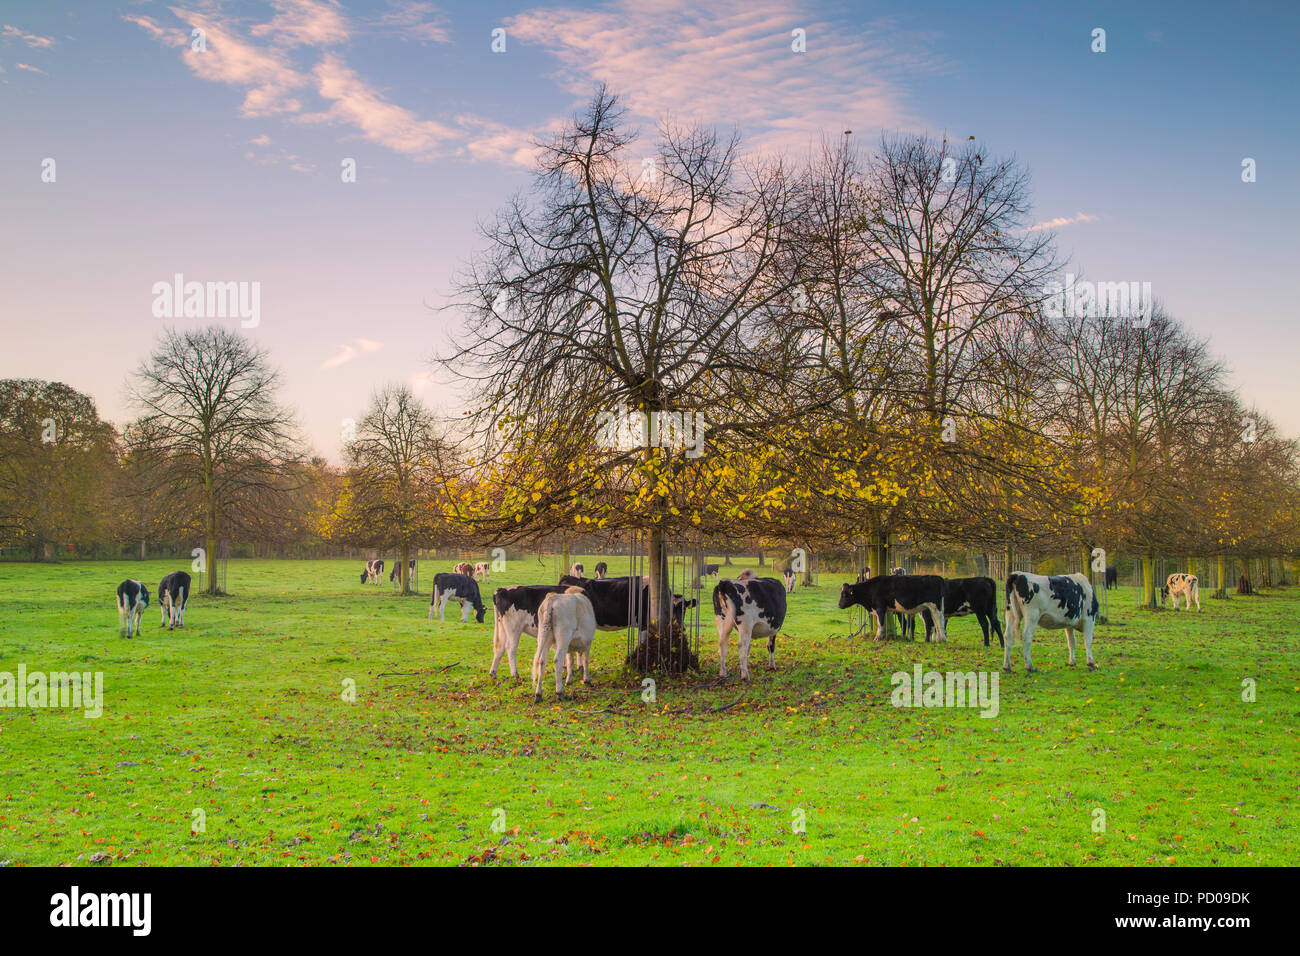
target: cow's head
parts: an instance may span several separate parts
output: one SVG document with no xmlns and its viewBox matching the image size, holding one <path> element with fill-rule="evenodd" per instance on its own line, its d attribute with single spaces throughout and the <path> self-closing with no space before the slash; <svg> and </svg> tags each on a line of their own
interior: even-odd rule
<svg viewBox="0 0 1300 956">
<path fill-rule="evenodd" d="M 364 584 L 367 580 L 369 576 L 369 568 L 362 570 L 360 577 L 360 582 Z"/>
<path fill-rule="evenodd" d="M 475 608 L 476 622 L 480 624 L 484 622 L 485 614 L 485 606 L 481 601 L 474 606 Z"/>
<path fill-rule="evenodd" d="M 1167 585 L 1163 585 L 1160 587 L 1161 603 L 1162 605 L 1167 604 L 1169 598 L 1170 590 Z"/>
<path fill-rule="evenodd" d="M 845 583 L 842 587 L 841 593 L 838 604 L 840 609 L 846 609 L 857 604 L 862 603 L 859 593 L 859 586 L 849 583 Z"/>
<path fill-rule="evenodd" d="M 680 625 L 684 622 L 684 610 L 697 606 L 698 600 L 693 598 L 685 602 L 681 595 L 674 595 L 673 604 L 673 615 L 675 622 Z"/>
<path fill-rule="evenodd" d="M 150 602 L 150 597 L 148 587 L 141 582 L 139 600 L 143 607 L 147 608 Z"/>
</svg>

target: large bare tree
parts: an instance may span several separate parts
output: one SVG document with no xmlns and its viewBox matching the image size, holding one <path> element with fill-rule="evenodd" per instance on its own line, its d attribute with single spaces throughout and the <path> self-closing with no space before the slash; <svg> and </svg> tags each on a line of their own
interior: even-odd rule
<svg viewBox="0 0 1300 956">
<path fill-rule="evenodd" d="M 151 355 L 142 362 L 128 386 L 131 397 L 142 412 L 141 424 L 162 454 L 171 481 L 177 488 L 201 502 L 207 561 L 215 561 L 218 537 L 252 523 L 254 512 L 278 510 L 296 465 L 302 458 L 294 415 L 276 399 L 280 380 L 265 351 L 233 330 L 214 324 L 205 328 L 165 332 Z M 208 593 L 217 593 L 217 576 L 208 574 Z"/>
</svg>

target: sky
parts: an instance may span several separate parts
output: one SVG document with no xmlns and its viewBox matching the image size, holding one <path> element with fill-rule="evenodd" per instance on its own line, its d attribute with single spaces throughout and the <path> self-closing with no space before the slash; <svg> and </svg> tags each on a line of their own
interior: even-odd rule
<svg viewBox="0 0 1300 956">
<path fill-rule="evenodd" d="M 359 418 L 377 386 L 404 381 L 444 415 L 458 414 L 464 396 L 429 360 L 452 344 L 464 318 L 448 307 L 458 273 L 482 245 L 476 229 L 529 182 L 534 143 L 580 109 L 600 81 L 609 84 L 647 135 L 666 117 L 740 130 L 746 150 L 803 159 L 826 136 L 851 135 L 866 150 L 885 132 L 974 138 L 994 156 L 1015 156 L 1032 177 L 1035 225 L 1054 230 L 1060 252 L 1090 280 L 1151 282 L 1154 295 L 1229 366 L 1231 386 L 1300 436 L 1300 322 L 1294 294 L 1300 185 L 1299 3 L 833 3 L 754 0 L 551 3 L 289 0 L 258 2 L 0 0 L 0 376 L 57 379 L 94 397 L 102 415 L 120 425 L 134 417 L 124 385 L 164 328 L 208 321 L 157 315 L 155 284 L 174 281 L 259 283 L 257 326 L 227 320 L 268 350 L 311 444 L 337 462 L 344 419 Z M 1242 181 L 1246 159 L 1254 160 L 1255 181 Z"/>
</svg>

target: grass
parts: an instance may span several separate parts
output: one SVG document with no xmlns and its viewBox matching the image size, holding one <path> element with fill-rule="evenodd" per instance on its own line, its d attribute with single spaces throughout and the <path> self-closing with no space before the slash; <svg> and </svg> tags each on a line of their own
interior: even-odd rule
<svg viewBox="0 0 1300 956">
<path fill-rule="evenodd" d="M 820 864 L 1281 865 L 1297 863 L 1298 588 L 1224 601 L 1203 599 L 1203 614 L 1137 611 L 1132 591 L 1112 592 L 1111 623 L 1098 629 L 1096 672 L 1067 667 L 1063 632 L 1040 632 L 1033 647 L 1041 673 L 1002 675 L 997 718 L 962 709 L 890 707 L 891 674 L 921 664 L 928 670 L 997 670 L 1001 649 L 982 647 L 973 617 L 954 621 L 947 645 L 848 638 L 847 615 L 835 608 L 840 577 L 794 595 L 773 673 L 757 646 L 752 685 L 716 685 L 717 651 L 706 611 L 701 675 L 659 682 L 655 703 L 642 702 L 640 678 L 622 673 L 623 634 L 599 634 L 593 652 L 593 686 L 535 706 L 527 684 L 532 638 L 521 644 L 521 681 L 488 679 L 492 623 L 426 622 L 428 600 L 358 583 L 358 561 L 232 561 L 227 598 L 192 600 L 184 631 L 159 630 L 156 595 L 138 639 L 119 638 L 112 593 L 125 576 L 156 582 L 186 561 L 0 565 L 0 672 L 102 670 L 106 703 L 98 720 L 70 710 L 0 708 L 0 864 L 196 865 L 549 863 L 616 864 Z M 552 564 L 517 560 L 491 584 L 553 581 Z M 1255 703 L 1241 700 L 1246 677 L 1258 682 Z M 341 699 L 346 680 L 356 681 L 355 703 Z M 1105 833 L 1093 832 L 1098 808 L 1105 812 Z M 426 582 L 439 567 L 422 561 Z"/>
</svg>

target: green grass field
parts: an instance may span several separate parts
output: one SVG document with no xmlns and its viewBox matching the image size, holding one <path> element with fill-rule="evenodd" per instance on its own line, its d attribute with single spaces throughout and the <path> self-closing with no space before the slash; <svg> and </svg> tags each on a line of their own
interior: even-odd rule
<svg viewBox="0 0 1300 956">
<path fill-rule="evenodd" d="M 702 675 L 660 682 L 655 704 L 642 703 L 640 678 L 623 673 L 624 635 L 597 634 L 592 686 L 534 705 L 526 676 L 536 642 L 522 640 L 520 681 L 488 678 L 493 623 L 426 622 L 434 562 L 421 562 L 424 597 L 397 597 L 389 585 L 361 586 L 358 561 L 230 561 L 227 599 L 194 598 L 184 631 L 160 631 L 156 594 L 139 639 L 120 639 L 112 594 L 125 576 L 156 582 L 188 561 L 0 565 L 0 671 L 103 671 L 105 702 L 101 718 L 58 709 L 0 708 L 0 865 L 465 864 L 826 864 L 1279 865 L 1300 863 L 1294 808 L 1300 774 L 1296 713 L 1300 710 L 1300 588 L 1205 604 L 1203 614 L 1138 611 L 1131 591 L 1112 592 L 1111 623 L 1098 629 L 1096 672 L 1067 667 L 1063 632 L 1040 632 L 1033 646 L 1040 674 L 1002 675 L 998 717 L 986 720 L 976 710 L 891 707 L 894 671 L 998 669 L 1000 647 L 983 648 L 974 617 L 955 620 L 946 645 L 850 638 L 847 614 L 835 608 L 841 577 L 794 595 L 773 673 L 756 647 L 752 685 L 732 680 L 717 687 L 716 634 L 708 611 L 701 646 Z M 490 584 L 552 581 L 551 563 L 521 558 Z M 1244 677 L 1256 680 L 1256 702 L 1242 702 Z M 342 699 L 347 679 L 355 681 L 355 703 Z M 1094 832 L 1097 808 L 1105 811 L 1105 833 Z"/>
</svg>

